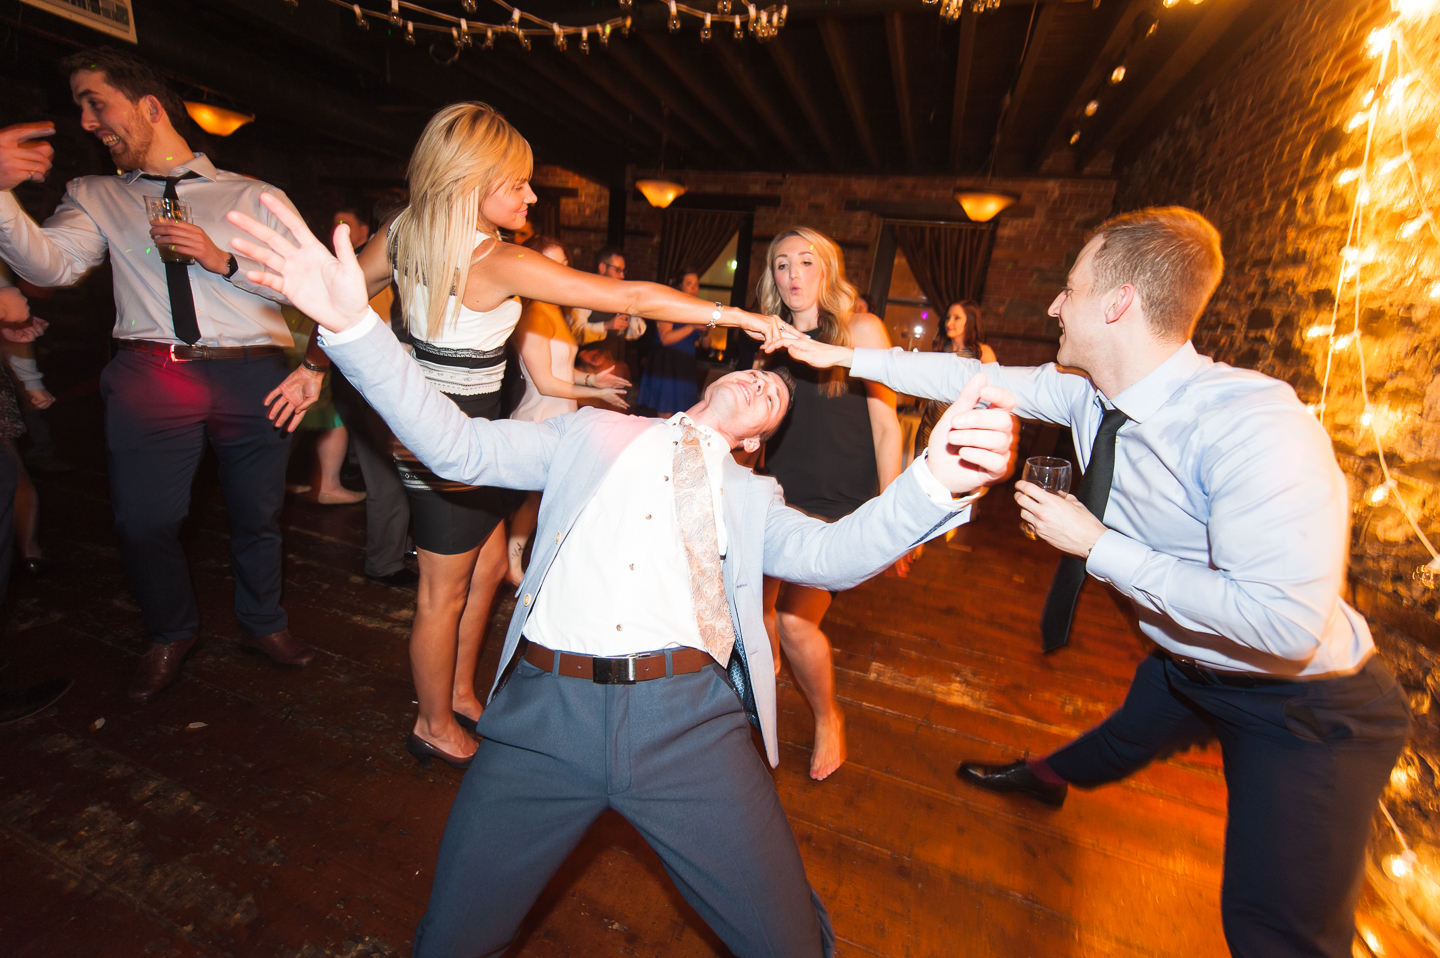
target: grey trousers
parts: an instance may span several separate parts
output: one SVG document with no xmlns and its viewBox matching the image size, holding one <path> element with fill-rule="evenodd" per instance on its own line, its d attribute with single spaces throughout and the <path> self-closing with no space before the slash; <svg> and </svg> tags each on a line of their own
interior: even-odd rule
<svg viewBox="0 0 1440 958">
<path fill-rule="evenodd" d="M 429 907 L 417 931 L 414 953 L 417 958 L 500 954 L 555 871 L 602 812 L 612 807 L 633 825 L 657 853 L 680 892 L 736 955 L 793 957 L 831 954 L 834 942 L 828 916 L 806 879 L 798 848 L 769 772 L 753 744 L 747 718 L 720 667 L 628 685 L 597 685 L 587 680 L 551 675 L 522 660 L 482 715 L 477 730 L 483 740 L 452 807 L 439 854 Z"/>
</svg>

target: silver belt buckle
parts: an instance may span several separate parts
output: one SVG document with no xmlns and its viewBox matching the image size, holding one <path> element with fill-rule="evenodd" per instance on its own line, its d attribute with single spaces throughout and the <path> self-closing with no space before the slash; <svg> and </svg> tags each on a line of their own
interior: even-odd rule
<svg viewBox="0 0 1440 958">
<path fill-rule="evenodd" d="M 203 353 L 203 347 L 191 346 L 188 347 L 177 344 L 171 344 L 169 351 L 169 359 L 173 362 L 185 362 L 194 361 L 194 359 L 204 358 Z M 185 358 L 176 355 L 176 348 L 182 348 L 202 351 L 201 356 Z"/>
<path fill-rule="evenodd" d="M 622 658 L 596 658 L 592 660 L 592 675 L 594 683 L 605 685 L 636 684 L 636 657 L 624 657 Z"/>
</svg>

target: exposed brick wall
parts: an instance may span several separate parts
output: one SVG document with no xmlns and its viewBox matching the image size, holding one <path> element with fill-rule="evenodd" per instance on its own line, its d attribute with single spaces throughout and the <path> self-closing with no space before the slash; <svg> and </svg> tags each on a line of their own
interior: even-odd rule
<svg viewBox="0 0 1440 958">
<path fill-rule="evenodd" d="M 1429 558 L 1393 499 L 1374 505 L 1365 496 L 1382 479 L 1373 439 L 1361 423 L 1361 359 L 1375 421 L 1401 492 L 1429 538 L 1440 543 L 1440 388 L 1435 373 L 1440 354 L 1439 307 L 1427 288 L 1440 279 L 1440 237 L 1426 229 L 1403 241 L 1398 229 L 1421 211 L 1401 169 L 1379 175 L 1380 163 L 1401 152 L 1397 113 L 1382 111 L 1371 148 L 1373 179 L 1365 239 L 1377 255 L 1361 269 L 1360 347 L 1332 351 L 1330 336 L 1307 336 L 1307 331 L 1330 324 L 1357 184 L 1340 184 L 1338 175 L 1365 162 L 1366 129 L 1345 130 L 1380 67 L 1365 51 L 1370 32 L 1390 19 L 1389 0 L 1307 0 L 1291 5 L 1222 78 L 1118 172 L 1117 209 L 1175 202 L 1201 210 L 1220 227 L 1228 272 L 1197 334 L 1197 346 L 1224 361 L 1261 370 L 1292 384 L 1305 402 L 1319 403 L 1329 360 L 1325 421 L 1350 482 L 1354 512 L 1350 569 L 1357 605 L 1372 621 L 1378 644 L 1407 691 L 1417 725 L 1386 800 L 1421 857 L 1422 876 L 1408 885 L 1380 877 L 1372 883 L 1372 895 L 1402 896 L 1432 929 L 1440 926 L 1440 908 L 1432 892 L 1440 821 L 1440 724 L 1435 710 L 1440 639 L 1440 590 L 1412 577 Z M 1432 211 L 1436 211 L 1440 109 L 1433 92 L 1405 109 L 1411 155 Z M 1402 31 L 1418 59 L 1404 69 L 1418 72 L 1431 91 L 1439 90 L 1440 15 Z M 1337 332 L 1349 332 L 1357 316 L 1353 285 L 1340 291 Z M 1383 825 L 1374 838 L 1377 855 L 1399 850 Z"/>
</svg>

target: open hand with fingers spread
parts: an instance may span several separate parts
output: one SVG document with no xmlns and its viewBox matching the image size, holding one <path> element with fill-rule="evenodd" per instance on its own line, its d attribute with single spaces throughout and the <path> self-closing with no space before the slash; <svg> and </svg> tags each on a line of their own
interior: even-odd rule
<svg viewBox="0 0 1440 958">
<path fill-rule="evenodd" d="M 260 201 L 292 235 L 288 238 L 244 213 L 232 211 L 226 215 L 227 220 L 253 237 L 253 241 L 238 237 L 231 243 L 237 252 L 261 264 L 264 270 L 247 270 L 247 279 L 281 293 L 295 306 L 325 329 L 336 332 L 349 328 L 364 318 L 368 309 L 365 279 L 350 242 L 348 225 L 342 223 L 336 226 L 333 236 L 336 253 L 332 254 L 311 232 L 300 217 L 279 199 L 268 192 L 261 195 Z"/>
<path fill-rule="evenodd" d="M 963 495 L 1000 481 L 1009 475 L 1012 466 L 1015 420 L 1011 413 L 1015 403 L 1014 396 L 1004 389 L 989 385 L 984 375 L 976 375 L 966 383 L 955 403 L 944 412 L 932 432 L 927 450 L 927 464 L 933 475 L 954 494 Z"/>
<path fill-rule="evenodd" d="M 838 367 L 850 368 L 853 357 L 853 349 L 846 346 L 825 343 L 793 330 L 794 335 L 784 335 L 766 343 L 762 348 L 767 353 L 783 348 L 795 359 L 817 369 Z"/>
</svg>

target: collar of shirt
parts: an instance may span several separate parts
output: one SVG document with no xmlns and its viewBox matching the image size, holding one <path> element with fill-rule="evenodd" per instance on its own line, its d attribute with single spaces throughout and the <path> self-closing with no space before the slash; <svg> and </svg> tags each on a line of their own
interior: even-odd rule
<svg viewBox="0 0 1440 958">
<path fill-rule="evenodd" d="M 1210 364 L 1211 360 L 1199 354 L 1188 340 L 1168 358 L 1143 378 L 1112 399 L 1113 405 L 1125 413 L 1130 420 L 1142 424 L 1159 410 L 1189 381 Z"/>
<path fill-rule="evenodd" d="M 217 170 L 212 161 L 204 153 L 195 153 L 191 158 L 173 167 L 167 175 L 175 176 L 185 172 L 191 172 L 204 179 L 214 181 Z M 127 185 L 133 184 L 140 179 L 144 171 L 137 169 L 124 172 L 121 176 Z"/>
</svg>

